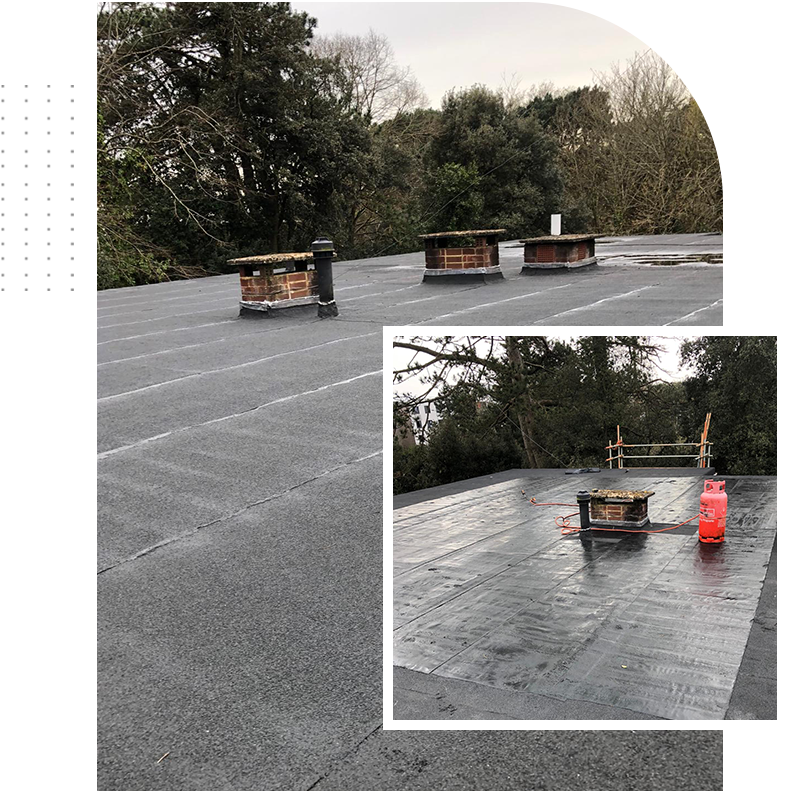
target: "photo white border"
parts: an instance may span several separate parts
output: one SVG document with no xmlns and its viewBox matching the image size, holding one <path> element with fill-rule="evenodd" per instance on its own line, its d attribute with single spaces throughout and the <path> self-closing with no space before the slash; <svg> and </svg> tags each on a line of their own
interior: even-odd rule
<svg viewBox="0 0 812 792">
<path fill-rule="evenodd" d="M 394 368 L 393 338 L 421 335 L 450 336 L 480 335 L 491 336 L 556 336 L 559 330 L 577 336 L 624 335 L 644 335 L 679 338 L 697 335 L 735 335 L 720 328 L 699 328 L 554 326 L 549 328 L 534 326 L 420 326 L 387 326 L 383 328 L 383 477 L 383 588 L 383 729 L 399 730 L 616 730 L 621 729 L 644 730 L 719 730 L 725 722 L 721 720 L 444 720 L 402 720 L 394 718 L 393 649 L 393 446 L 389 438 L 392 431 L 392 407 L 394 392 L 392 372 Z"/>
<path fill-rule="evenodd" d="M 87 534 L 95 516 L 94 287 L 95 191 L 79 181 L 76 195 L 77 211 L 86 214 L 77 231 L 77 288 L 70 300 L 56 300 L 33 321 L 29 301 L 7 290 L 0 309 L 4 379 L 0 397 L 5 423 L 4 431 L 6 556 L 12 568 L 3 579 L 8 603 L 25 603 L 8 609 L 7 631 L 25 651 L 8 657 L 16 681 L 6 706 L 16 725 L 7 747 L 10 785 L 29 786 L 34 770 L 40 787 L 61 785 L 65 778 L 84 789 L 95 784 L 95 642 L 94 539 Z M 803 247 L 794 257 L 779 258 L 769 245 L 762 246 L 758 231 L 806 229 L 808 204 L 803 121 L 808 29 L 802 4 L 781 2 L 764 7 L 746 7 L 719 0 L 685 0 L 677 6 L 640 0 L 572 0 L 559 4 L 594 14 L 629 31 L 662 55 L 685 81 L 709 122 L 722 164 L 725 194 L 725 330 L 709 328 L 707 334 L 747 333 L 779 336 L 779 478 L 788 482 L 779 492 L 805 486 L 806 457 L 798 444 L 796 419 L 808 412 L 808 277 Z M 801 588 L 808 575 L 802 551 L 782 556 L 779 646 L 779 721 L 714 723 L 725 731 L 725 789 L 743 791 L 794 785 L 802 778 L 808 701 L 805 592 Z M 4 7 L 4 44 L 0 64 L 4 84 L 76 84 L 78 159 L 85 175 L 93 175 L 95 122 L 95 3 L 43 1 Z M 580 722 L 574 728 L 640 728 L 644 722 Z M 31 592 L 31 552 L 46 587 Z M 48 664 L 56 651 L 60 656 L 59 675 Z M 564 729 L 564 721 L 543 722 L 541 728 Z M 619 332 L 620 328 L 588 328 L 586 333 Z M 806 535 L 803 520 L 787 529 Z M 389 416 L 383 420 L 385 452 Z M 686 721 L 681 728 L 700 728 L 695 721 Z M 48 744 L 47 761 L 43 763 L 42 745 Z"/>
</svg>

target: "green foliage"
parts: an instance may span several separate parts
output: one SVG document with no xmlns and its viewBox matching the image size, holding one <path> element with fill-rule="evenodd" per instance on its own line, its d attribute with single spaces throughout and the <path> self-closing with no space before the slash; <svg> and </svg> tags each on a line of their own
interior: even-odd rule
<svg viewBox="0 0 812 792">
<path fill-rule="evenodd" d="M 381 71 L 361 53 L 346 52 L 350 37 L 335 51 L 312 44 L 316 20 L 286 3 L 173 2 L 162 4 L 106 3 L 98 15 L 97 38 L 99 125 L 99 288 L 226 271 L 225 260 L 234 256 L 305 249 L 317 235 L 330 235 L 343 259 L 419 250 L 419 233 L 476 227 L 505 228 L 509 237 L 546 233 L 551 213 L 563 213 L 563 232 L 654 233 L 721 230 L 722 179 L 712 138 L 699 108 L 659 60 L 643 57 L 602 86 L 536 96 L 523 107 L 480 85 L 447 93 L 441 111 L 420 109 L 420 90 L 407 70 L 393 65 L 386 40 L 373 34 L 361 40 L 385 55 Z M 376 102 L 387 111 L 370 114 L 370 102 Z"/>
<path fill-rule="evenodd" d="M 431 228 L 440 228 L 445 231 L 457 231 L 483 227 L 486 222 L 484 214 L 485 200 L 478 188 L 481 180 L 476 165 L 466 166 L 457 163 L 449 162 L 441 165 L 429 173 L 427 181 L 427 192 L 432 202 L 440 207 L 435 213 L 431 221 Z"/>
<path fill-rule="evenodd" d="M 775 337 L 737 336 L 712 336 L 684 342 L 681 349 L 683 365 L 691 365 L 695 373 L 684 382 L 688 402 L 685 421 L 694 423 L 707 412 L 712 412 L 711 432 L 713 463 L 720 473 L 732 475 L 777 475 L 777 346 Z"/>
<path fill-rule="evenodd" d="M 775 337 L 705 337 L 682 344 L 682 365 L 691 367 L 692 374 L 682 382 L 663 382 L 657 376 L 658 347 L 650 338 L 635 336 L 586 336 L 569 343 L 546 337 L 510 337 L 487 360 L 487 376 L 481 376 L 486 364 L 472 362 L 470 355 L 460 353 L 456 362 L 457 376 L 442 389 L 435 402 L 442 418 L 429 434 L 424 445 L 395 456 L 396 491 L 433 486 L 508 469 L 526 467 L 607 467 L 605 446 L 614 441 L 619 424 L 626 444 L 698 442 L 707 411 L 712 413 L 713 466 L 723 475 L 776 475 L 777 359 Z M 631 466 L 682 466 L 686 461 L 666 459 L 627 464 Z M 690 452 L 659 445 L 632 453 L 669 454 Z"/>
<path fill-rule="evenodd" d="M 169 264 L 154 247 L 141 237 L 134 226 L 133 218 L 134 194 L 144 171 L 141 152 L 134 149 L 129 149 L 119 152 L 118 156 L 112 156 L 104 149 L 102 131 L 103 120 L 100 113 L 98 119 L 97 182 L 97 285 L 99 289 L 138 285 L 168 279 Z"/>
<path fill-rule="evenodd" d="M 449 92 L 444 99 L 437 133 L 427 151 L 427 161 L 430 178 L 425 198 L 425 212 L 433 230 L 450 230 L 448 222 L 467 227 L 505 228 L 509 236 L 536 233 L 549 225 L 549 215 L 560 207 L 562 180 L 556 165 L 556 148 L 554 139 L 534 116 L 508 110 L 502 97 L 481 85 L 466 90 Z M 452 186 L 460 186 L 467 208 L 444 206 Z M 432 186 L 441 189 L 448 185 L 439 196 L 433 193 Z"/>
<path fill-rule="evenodd" d="M 341 208 L 336 199 L 346 184 L 360 181 L 369 169 L 370 136 L 367 123 L 350 107 L 351 88 L 332 62 L 309 55 L 308 48 L 315 21 L 305 13 L 292 11 L 286 3 L 169 3 L 141 15 L 127 4 L 99 17 L 99 90 L 104 119 L 102 146 L 113 160 L 128 150 L 139 150 L 149 180 L 139 196 L 154 200 L 133 202 L 130 221 L 148 243 L 171 251 L 173 259 L 183 267 L 221 268 L 227 256 L 305 248 Z"/>
<path fill-rule="evenodd" d="M 393 490 L 396 495 L 420 489 L 424 489 L 434 485 L 434 480 L 426 463 L 427 450 L 425 445 L 420 445 L 404 448 L 395 440 L 393 448 L 394 471 L 393 480 Z"/>
</svg>

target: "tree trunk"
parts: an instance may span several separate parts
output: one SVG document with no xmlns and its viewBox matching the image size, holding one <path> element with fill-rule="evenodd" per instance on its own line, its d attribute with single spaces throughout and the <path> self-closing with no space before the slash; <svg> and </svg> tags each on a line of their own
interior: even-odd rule
<svg viewBox="0 0 812 792">
<path fill-rule="evenodd" d="M 522 437 L 526 457 L 530 467 L 537 468 L 543 467 L 543 459 L 540 446 L 536 444 L 533 435 L 533 419 L 532 406 L 527 391 L 527 385 L 524 370 L 524 363 L 515 337 L 507 336 L 505 340 L 507 355 L 513 378 L 517 391 L 515 403 L 517 418 Z"/>
</svg>

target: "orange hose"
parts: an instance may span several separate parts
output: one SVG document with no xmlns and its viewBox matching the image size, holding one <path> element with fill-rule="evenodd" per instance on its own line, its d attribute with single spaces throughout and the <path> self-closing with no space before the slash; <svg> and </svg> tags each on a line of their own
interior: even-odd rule
<svg viewBox="0 0 812 792">
<path fill-rule="evenodd" d="M 658 533 L 673 530 L 689 523 L 698 518 L 701 514 L 698 514 L 677 525 L 659 529 L 646 530 L 636 529 L 614 528 L 599 526 L 594 527 L 596 530 L 605 531 L 614 531 L 626 533 Z M 570 514 L 556 516 L 554 520 L 556 526 L 561 527 L 561 535 L 571 535 L 579 533 L 583 530 L 589 530 L 578 527 L 572 527 L 568 519 L 580 513 L 575 512 Z M 544 503 L 539 503 L 533 497 L 528 500 L 534 506 L 577 506 L 577 504 L 552 502 Z"/>
</svg>

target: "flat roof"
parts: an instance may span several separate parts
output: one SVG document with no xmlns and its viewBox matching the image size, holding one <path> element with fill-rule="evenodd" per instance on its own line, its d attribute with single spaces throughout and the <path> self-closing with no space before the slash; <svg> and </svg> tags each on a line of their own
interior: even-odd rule
<svg viewBox="0 0 812 792">
<path fill-rule="evenodd" d="M 632 470 L 577 474 L 560 471 L 513 471 L 493 477 L 496 483 L 457 482 L 445 495 L 440 488 L 421 501 L 417 492 L 394 500 L 394 643 L 396 718 L 435 719 L 437 695 L 476 718 L 603 719 L 625 718 L 724 719 L 757 709 L 760 718 L 775 718 L 775 685 L 766 699 L 762 689 L 740 677 L 755 616 L 761 600 L 776 535 L 776 478 L 725 476 L 729 500 L 726 541 L 718 546 L 698 543 L 696 522 L 672 532 L 562 535 L 553 518 L 577 511 L 575 496 L 578 490 L 643 487 L 657 491 L 648 504 L 653 532 L 696 515 L 707 471 Z M 540 503 L 572 503 L 568 506 L 532 506 L 530 496 Z"/>
<path fill-rule="evenodd" d="M 425 264 L 423 251 L 358 260 L 335 261 L 332 267 L 341 323 L 347 317 L 374 325 L 445 324 L 568 326 L 721 326 L 723 322 L 723 265 L 692 261 L 693 257 L 707 255 L 721 256 L 722 246 L 720 235 L 695 234 L 601 239 L 596 242 L 597 266 L 582 270 L 562 270 L 535 277 L 523 275 L 523 248 L 515 240 L 501 242 L 499 252 L 503 281 L 485 284 L 422 284 Z M 152 347 L 150 332 L 170 333 L 165 340 L 184 339 L 177 344 L 202 342 L 216 332 L 214 322 L 235 322 L 234 307 L 239 301 L 239 275 L 233 274 L 105 291 L 99 300 L 112 300 L 111 295 L 140 294 L 139 302 L 157 301 L 154 306 L 138 315 L 122 304 L 118 313 L 111 310 L 105 322 L 100 322 L 101 353 L 121 339 L 124 348 Z M 228 332 L 242 325 L 217 324 Z M 655 260 L 669 266 L 651 266 Z M 162 303 L 163 296 L 171 296 L 170 302 Z"/>
<path fill-rule="evenodd" d="M 510 762 L 536 772 L 540 754 L 563 743 L 550 732 L 503 736 L 418 735 L 381 730 L 381 631 L 381 328 L 388 324 L 445 323 L 498 324 L 559 323 L 721 323 L 721 308 L 702 309 L 721 297 L 721 267 L 610 267 L 585 278 L 562 272 L 553 291 L 521 275 L 522 249 L 503 242 L 500 253 L 506 280 L 497 285 L 433 287 L 422 283 L 423 251 L 333 264 L 339 318 L 317 321 L 314 306 L 287 309 L 265 319 L 239 319 L 239 274 L 108 290 L 98 294 L 98 783 L 100 789 L 261 788 L 385 788 L 388 783 L 437 789 L 445 767 L 467 789 L 485 788 Z M 687 731 L 678 743 L 712 779 L 720 779 L 721 743 L 704 732 L 695 741 Z M 651 769 L 618 733 L 601 743 L 630 770 L 623 780 L 648 789 Z M 706 249 L 700 238 L 623 239 L 623 250 Z M 586 777 L 599 787 L 602 776 L 576 769 L 563 758 L 544 762 L 569 789 Z M 667 754 L 669 736 L 659 732 L 645 743 L 657 755 Z M 593 742 L 565 733 L 570 745 Z M 681 769 L 663 776 L 679 783 Z"/>
</svg>

